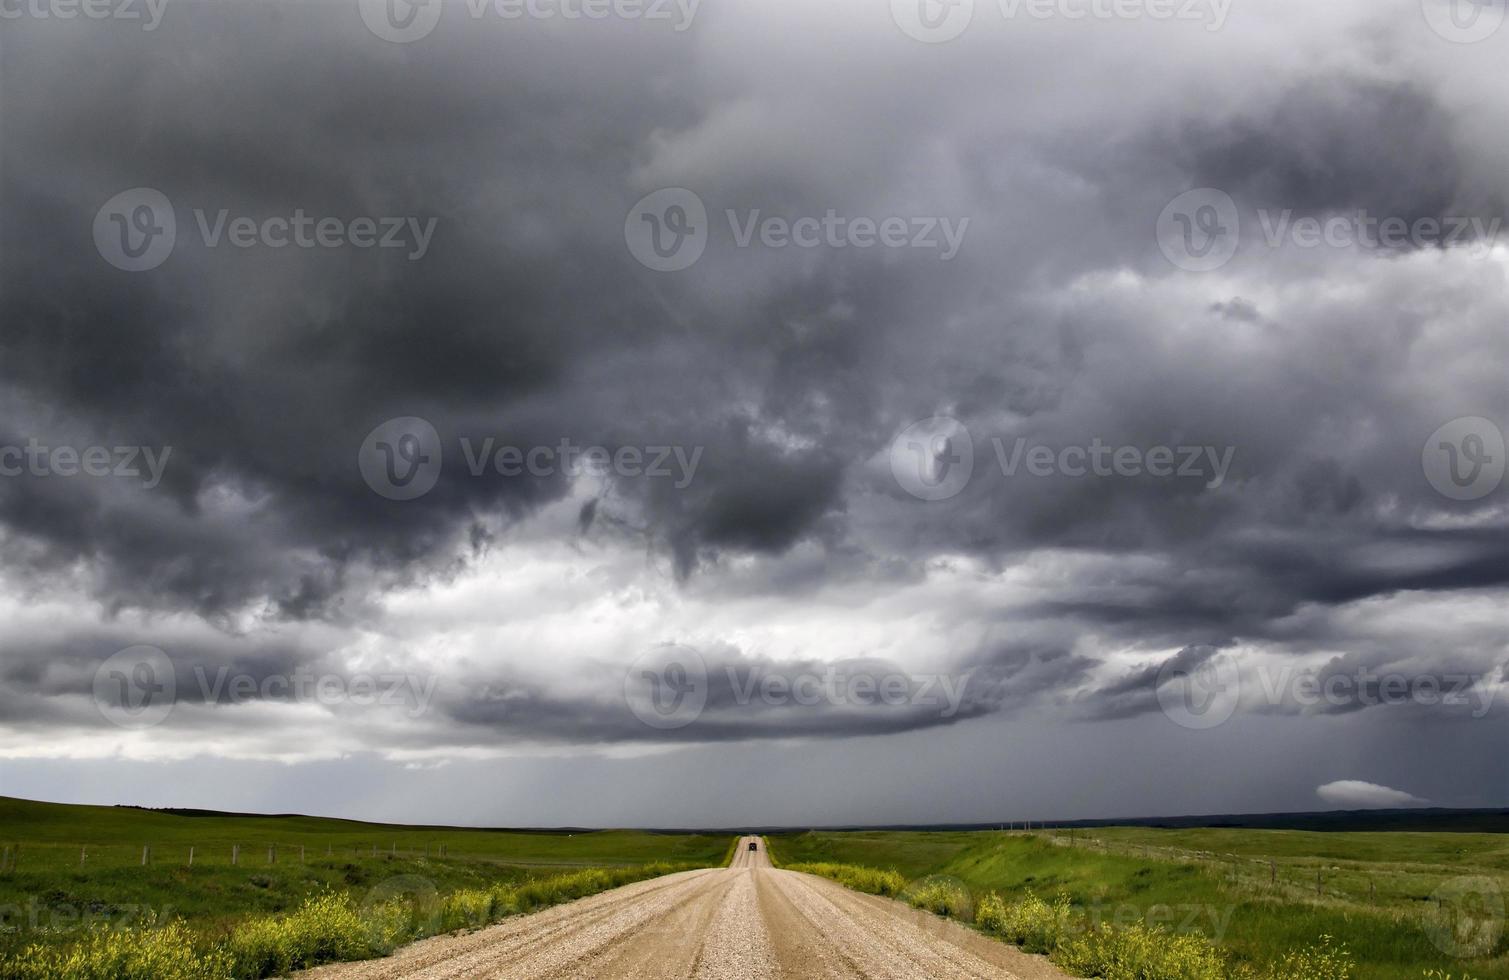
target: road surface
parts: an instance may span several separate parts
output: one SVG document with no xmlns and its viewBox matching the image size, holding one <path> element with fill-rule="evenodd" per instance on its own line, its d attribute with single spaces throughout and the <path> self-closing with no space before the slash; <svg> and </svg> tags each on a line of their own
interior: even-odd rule
<svg viewBox="0 0 1509 980">
<path fill-rule="evenodd" d="M 767 978 L 873 978 L 877 980 L 1058 980 L 1065 976 L 1040 957 L 1030 956 L 943 919 L 890 900 L 858 894 L 828 880 L 772 868 L 759 837 L 740 841 L 732 867 L 691 871 L 641 882 L 463 935 L 442 936 L 415 943 L 382 960 L 328 966 L 302 974 L 305 980 L 543 980 L 549 978 L 608 980 L 763 980 Z"/>
</svg>

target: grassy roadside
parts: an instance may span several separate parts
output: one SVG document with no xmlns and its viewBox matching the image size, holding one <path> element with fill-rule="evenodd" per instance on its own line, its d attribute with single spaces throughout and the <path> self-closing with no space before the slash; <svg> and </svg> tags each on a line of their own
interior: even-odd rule
<svg viewBox="0 0 1509 980">
<path fill-rule="evenodd" d="M 0 977 L 27 980 L 89 980 L 96 978 L 254 978 L 333 960 L 369 958 L 417 937 L 481 925 L 660 874 L 714 865 L 732 849 L 727 836 L 622 832 L 495 831 L 374 825 L 316 818 L 169 814 L 122 808 L 72 807 L 0 798 Z"/>
<path fill-rule="evenodd" d="M 648 865 L 632 868 L 581 870 L 483 889 L 464 889 L 441 895 L 425 879 L 394 879 L 359 904 L 351 895 L 328 891 L 309 898 L 294 913 L 247 918 L 220 938 L 194 932 L 180 919 L 143 923 L 132 929 L 93 929 L 71 944 L 33 944 L 0 961 L 0 977 L 21 980 L 259 980 L 330 962 L 366 959 L 385 955 L 403 944 L 432 935 L 482 927 L 516 914 L 525 914 L 644 879 L 684 870 L 692 866 Z"/>
<path fill-rule="evenodd" d="M 1451 894 L 1451 883 L 1488 881 L 1490 888 L 1509 889 L 1503 837 L 1453 834 L 1304 834 L 1258 831 L 1116 829 L 1069 843 L 1052 835 L 985 833 L 816 833 L 778 837 L 774 842 L 786 866 L 806 870 L 963 919 L 1030 950 L 1049 953 L 1067 971 L 1085 976 L 1156 978 L 1351 976 L 1360 980 L 1415 980 L 1427 976 L 1488 980 L 1509 977 L 1502 919 L 1463 917 Z M 1315 872 L 1321 875 L 1322 895 L 1315 895 Z"/>
</svg>

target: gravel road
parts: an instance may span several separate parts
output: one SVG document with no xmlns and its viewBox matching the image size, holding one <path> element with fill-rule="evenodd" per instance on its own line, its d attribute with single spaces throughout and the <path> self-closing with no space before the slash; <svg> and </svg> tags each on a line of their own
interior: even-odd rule
<svg viewBox="0 0 1509 980">
<path fill-rule="evenodd" d="M 961 977 L 997 980 L 1059 980 L 1065 976 L 1044 960 L 983 937 L 963 927 L 893 901 L 855 893 L 824 879 L 772 868 L 759 837 L 743 839 L 731 868 L 685 872 L 631 885 L 463 935 L 438 937 L 415 943 L 382 960 L 328 966 L 299 975 L 307 980 L 418 980 L 588 978 L 595 980 L 761 980 L 765 978 L 874 978 L 878 980 L 948 980 Z"/>
</svg>

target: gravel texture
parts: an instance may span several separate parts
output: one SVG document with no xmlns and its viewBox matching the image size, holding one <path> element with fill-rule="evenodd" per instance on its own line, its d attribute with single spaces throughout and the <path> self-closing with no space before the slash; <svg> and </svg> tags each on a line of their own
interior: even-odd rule
<svg viewBox="0 0 1509 980">
<path fill-rule="evenodd" d="M 773 869 L 758 837 L 740 841 L 732 867 L 681 873 L 631 885 L 464 935 L 438 937 L 415 943 L 382 960 L 327 966 L 300 975 L 307 980 L 418 980 L 588 978 L 595 980 L 762 980 L 766 978 L 872 978 L 876 980 L 1060 980 L 1066 976 L 1046 962 L 947 921 L 893 901 L 857 894 L 824 879 Z M 759 851 L 748 851 L 749 840 L 759 842 Z"/>
</svg>

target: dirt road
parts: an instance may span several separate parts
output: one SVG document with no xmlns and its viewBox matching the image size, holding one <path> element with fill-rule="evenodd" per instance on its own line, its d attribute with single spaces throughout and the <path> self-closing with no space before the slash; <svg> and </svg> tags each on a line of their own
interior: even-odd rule
<svg viewBox="0 0 1509 980">
<path fill-rule="evenodd" d="M 416 943 L 383 960 L 326 967 L 300 975 L 308 980 L 421 980 L 583 978 L 637 980 L 762 980 L 766 978 L 872 978 L 888 980 L 985 980 L 1058 980 L 1065 976 L 1043 960 L 981 936 L 961 926 L 893 901 L 857 894 L 827 880 L 772 868 L 759 838 L 741 840 L 731 868 L 693 871 L 641 882 L 461 936 L 444 936 Z"/>
</svg>

